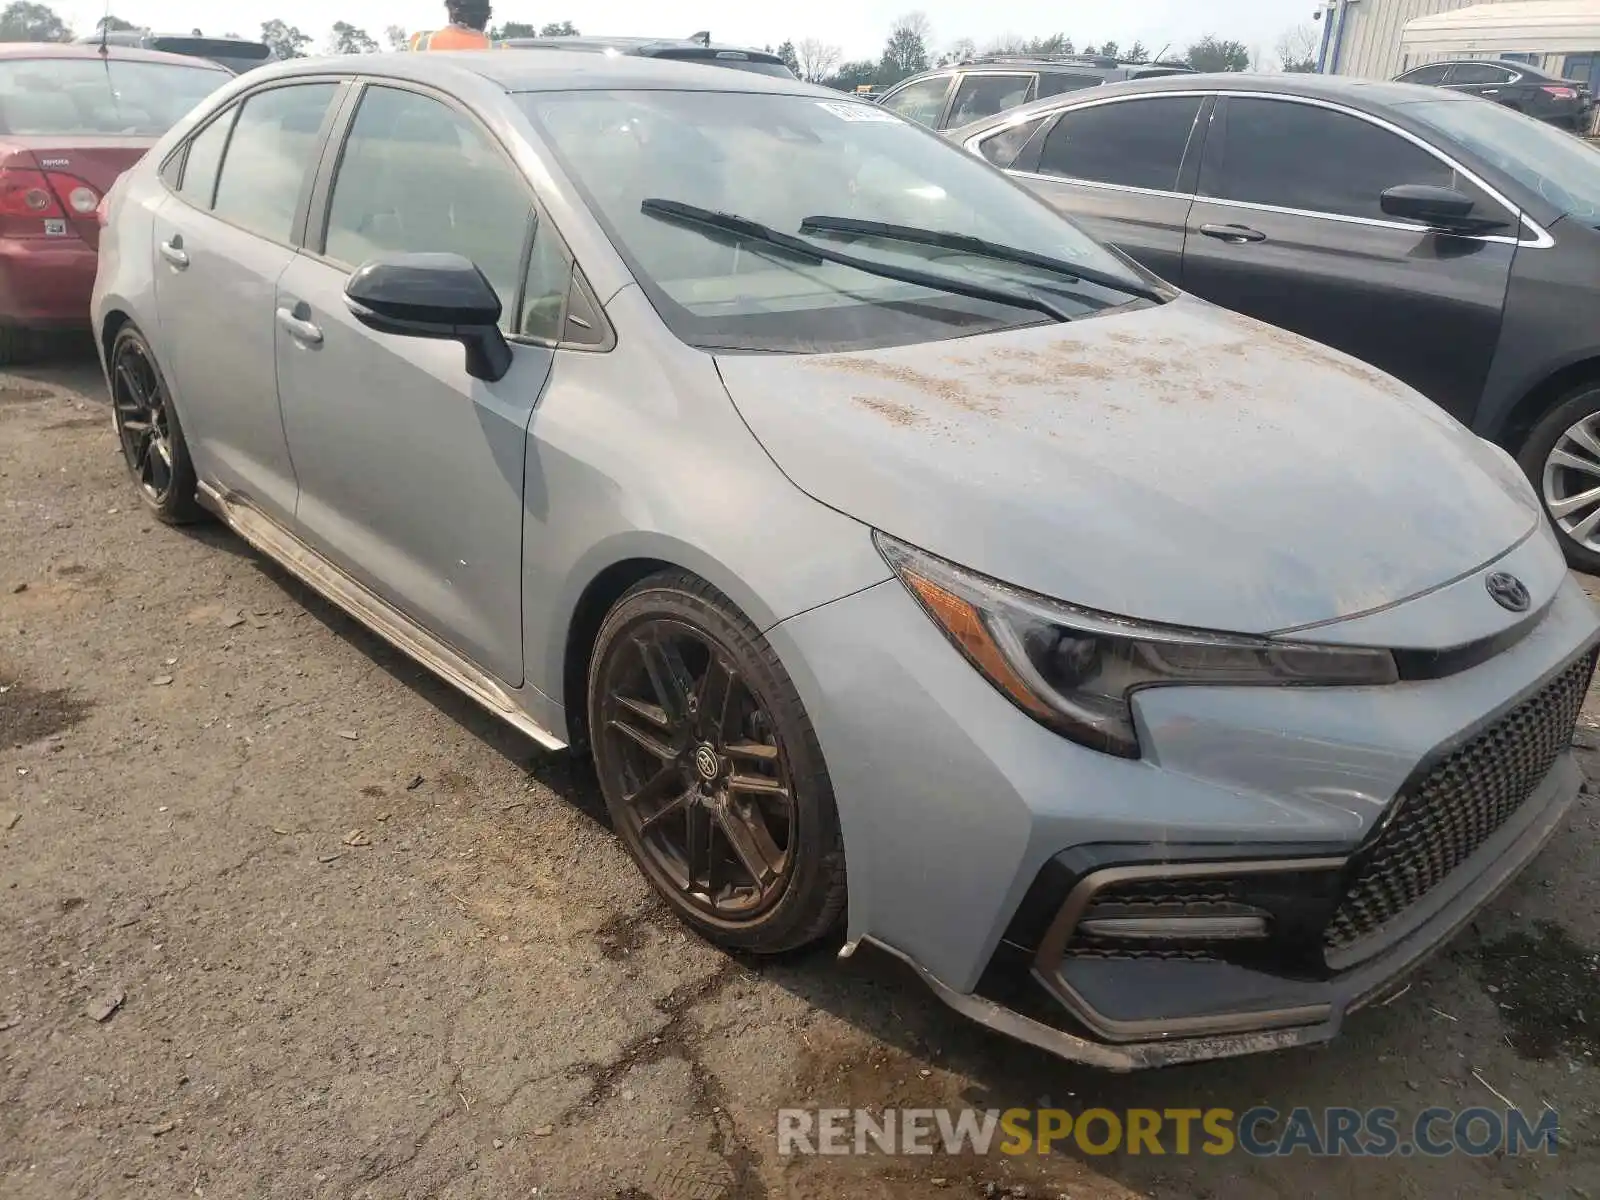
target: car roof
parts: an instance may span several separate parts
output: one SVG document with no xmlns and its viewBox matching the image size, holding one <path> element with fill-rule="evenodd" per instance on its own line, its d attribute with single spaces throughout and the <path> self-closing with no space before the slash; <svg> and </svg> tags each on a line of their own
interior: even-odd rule
<svg viewBox="0 0 1600 1200">
<path fill-rule="evenodd" d="M 1485 58 L 1442 59 L 1420 64 L 1404 73 L 1426 67 L 1466 65 L 1490 65 L 1535 75 L 1556 77 L 1541 67 L 1517 60 L 1491 57 Z"/>
<path fill-rule="evenodd" d="M 690 49 L 702 51 L 731 51 L 758 57 L 764 60 L 782 61 L 777 55 L 758 49 L 714 42 L 710 43 L 682 38 L 661 38 L 625 36 L 552 35 L 548 36 L 505 39 L 505 44 L 512 48 L 532 48 L 600 51 L 614 49 L 641 52 L 678 49 Z"/>
<path fill-rule="evenodd" d="M 996 115 L 1010 117 L 1026 110 L 1044 110 L 1087 100 L 1122 95 L 1193 91 L 1225 92 L 1263 92 L 1278 95 L 1335 101 L 1354 108 L 1376 113 L 1394 105 L 1421 101 L 1474 103 L 1478 98 L 1444 89 L 1390 81 L 1295 73 L 1254 74 L 1229 72 L 1184 74 L 1110 83 L 1095 89 L 1050 97 Z"/>
<path fill-rule="evenodd" d="M 513 50 L 412 53 L 322 57 L 270 64 L 251 73 L 251 78 L 265 80 L 293 75 L 338 73 L 382 76 L 443 85 L 468 75 L 480 77 L 508 92 L 620 89 L 749 92 L 827 96 L 847 102 L 853 97 L 791 78 L 647 56 L 598 54 L 588 51 L 560 50 L 523 54 Z"/>
<path fill-rule="evenodd" d="M 1253 74 L 1231 73 L 1184 74 L 1114 82 L 1094 88 L 1039 99 L 947 131 L 945 135 L 960 142 L 983 131 L 1043 113 L 1120 96 L 1151 95 L 1178 92 L 1246 92 L 1329 101 L 1377 116 L 1394 117 L 1396 107 L 1420 102 L 1483 103 L 1476 96 L 1435 87 L 1389 81 L 1294 73 Z"/>
<path fill-rule="evenodd" d="M 0 59 L 92 59 L 101 57 L 102 47 L 98 40 L 93 43 L 34 43 L 30 42 L 0 43 Z M 221 74 L 232 75 L 226 69 L 204 59 L 129 46 L 123 46 L 111 41 L 105 48 L 105 57 L 113 61 L 137 61 L 158 62 L 214 70 Z"/>
</svg>

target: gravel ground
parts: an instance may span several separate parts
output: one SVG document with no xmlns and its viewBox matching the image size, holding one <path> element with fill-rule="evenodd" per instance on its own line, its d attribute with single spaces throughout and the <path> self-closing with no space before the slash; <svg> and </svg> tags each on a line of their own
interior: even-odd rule
<svg viewBox="0 0 1600 1200">
<path fill-rule="evenodd" d="M 591 774 L 520 740 L 216 528 L 179 533 L 148 520 L 125 481 L 94 365 L 78 359 L 0 377 L 0 1046 L 0 1197 L 573 1197 L 577 1200 L 981 1196 L 989 1184 L 1054 1198 L 1488 1195 L 1600 1198 L 1599 864 L 1593 851 L 1600 807 L 1585 796 L 1563 834 L 1491 910 L 1389 1005 L 1357 1016 L 1333 1047 L 1121 1078 L 1076 1068 L 991 1035 L 948 1012 L 898 966 L 867 950 L 843 964 L 826 951 L 762 964 L 728 958 L 664 918 L 606 826 Z M 907 1106 L 1226 1107 L 1498 1105 L 1497 1093 L 1527 1110 L 1558 1109 L 1563 1133 L 1555 1157 L 1347 1160 L 1055 1155 L 1044 1159 L 778 1158 L 774 1132 L 778 1106 Z"/>
</svg>

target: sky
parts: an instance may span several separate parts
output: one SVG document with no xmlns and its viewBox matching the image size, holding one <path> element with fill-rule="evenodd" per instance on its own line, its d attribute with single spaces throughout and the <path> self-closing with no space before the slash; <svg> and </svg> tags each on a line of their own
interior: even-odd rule
<svg viewBox="0 0 1600 1200">
<path fill-rule="evenodd" d="M 1005 34 L 1028 36 L 1064 32 L 1080 46 L 1116 39 L 1124 49 L 1139 39 L 1153 54 L 1169 44 L 1175 54 L 1206 33 L 1237 40 L 1260 50 L 1269 66 L 1278 37 L 1291 26 L 1310 25 L 1317 0 L 1093 0 L 1075 5 L 1039 0 L 1007 0 L 1001 17 L 975 0 L 813 0 L 790 4 L 753 4 L 746 0 L 708 0 L 670 7 L 682 16 L 661 14 L 669 6 L 647 0 L 496 0 L 495 20 L 537 23 L 571 20 L 586 34 L 684 36 L 708 28 L 716 41 L 759 46 L 812 37 L 841 47 L 846 58 L 877 58 L 894 18 L 909 9 L 920 9 L 930 18 L 935 49 L 963 37 L 981 46 Z M 278 17 L 312 35 L 321 49 L 334 22 L 343 19 L 381 39 L 383 29 L 397 24 L 412 30 L 443 24 L 443 0 L 162 0 L 113 0 L 111 11 L 129 21 L 163 31 L 256 34 L 262 21 Z M 81 33 L 89 33 L 106 8 L 102 0 L 44 0 Z"/>
</svg>

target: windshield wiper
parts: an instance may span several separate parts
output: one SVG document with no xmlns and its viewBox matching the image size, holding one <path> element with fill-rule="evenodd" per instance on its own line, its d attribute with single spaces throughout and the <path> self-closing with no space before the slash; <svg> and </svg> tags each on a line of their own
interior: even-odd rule
<svg viewBox="0 0 1600 1200">
<path fill-rule="evenodd" d="M 816 244 L 737 215 L 661 198 L 646 198 L 639 207 L 647 215 L 707 231 L 721 232 L 739 239 L 773 246 L 810 263 L 832 262 L 895 281 L 1040 312 L 1064 323 L 1074 316 L 1051 299 L 1026 290 L 1001 287 L 955 279 L 939 273 L 898 266 L 859 257 Z"/>
<path fill-rule="evenodd" d="M 1126 294 L 1159 302 L 1167 299 L 1161 292 L 1136 280 L 1122 278 L 1094 268 L 1004 245 L 968 235 L 851 218 L 830 216 L 813 216 L 803 219 L 800 228 L 801 233 L 835 233 L 874 237 L 959 251 L 982 257 L 1031 267 L 1100 286 Z"/>
</svg>

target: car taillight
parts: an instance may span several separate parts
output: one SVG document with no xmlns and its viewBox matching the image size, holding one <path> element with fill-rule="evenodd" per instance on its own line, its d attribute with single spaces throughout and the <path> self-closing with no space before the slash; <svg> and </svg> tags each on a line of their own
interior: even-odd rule
<svg viewBox="0 0 1600 1200">
<path fill-rule="evenodd" d="M 0 168 L 0 216 L 46 219 L 61 219 L 65 213 L 45 174 L 38 171 L 9 168 Z"/>
<path fill-rule="evenodd" d="M 71 214 L 82 217 L 93 215 L 100 203 L 101 197 L 97 189 L 75 176 L 47 171 L 46 176 L 56 196 Z"/>
<path fill-rule="evenodd" d="M 1553 97 L 1561 99 L 1575 99 L 1578 94 L 1574 88 L 1565 86 L 1553 85 L 1542 85 L 1541 90 Z"/>
</svg>

